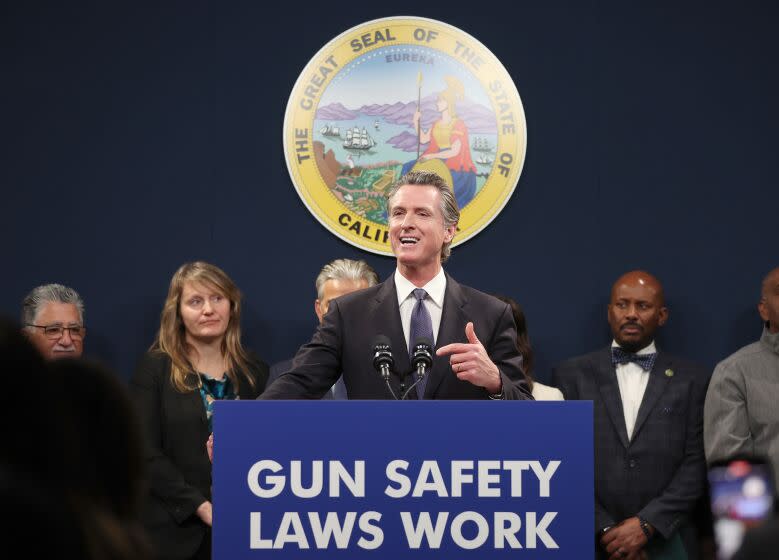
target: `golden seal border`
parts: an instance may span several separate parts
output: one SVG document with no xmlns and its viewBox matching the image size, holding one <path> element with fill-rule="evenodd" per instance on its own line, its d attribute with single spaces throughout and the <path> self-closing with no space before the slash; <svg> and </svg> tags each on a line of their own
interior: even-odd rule
<svg viewBox="0 0 779 560">
<path fill-rule="evenodd" d="M 514 82 L 500 61 L 479 41 L 467 33 L 449 24 L 431 19 L 412 16 L 396 16 L 368 21 L 348 29 L 325 44 L 307 64 L 296 80 L 287 104 L 283 127 L 283 148 L 289 174 L 301 200 L 318 221 L 333 234 L 352 245 L 378 254 L 391 255 L 387 226 L 369 220 L 355 213 L 334 196 L 322 178 L 313 153 L 314 119 L 319 100 L 334 77 L 359 57 L 379 49 L 391 46 L 427 47 L 449 56 L 464 66 L 479 82 L 490 99 L 498 130 L 498 139 L 493 167 L 486 182 L 471 202 L 462 210 L 460 222 L 453 246 L 460 245 L 485 229 L 507 204 L 517 185 L 525 160 L 527 141 L 527 128 L 523 106 Z"/>
</svg>

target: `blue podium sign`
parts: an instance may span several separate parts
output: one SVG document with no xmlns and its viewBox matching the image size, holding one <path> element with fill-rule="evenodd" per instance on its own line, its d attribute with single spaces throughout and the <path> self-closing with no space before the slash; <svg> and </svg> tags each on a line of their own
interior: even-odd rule
<svg viewBox="0 0 779 560">
<path fill-rule="evenodd" d="M 592 406 L 591 402 L 447 401 L 221 401 L 216 404 L 214 458 L 214 560 L 315 558 L 376 559 L 592 558 L 594 551 L 593 455 Z"/>
</svg>

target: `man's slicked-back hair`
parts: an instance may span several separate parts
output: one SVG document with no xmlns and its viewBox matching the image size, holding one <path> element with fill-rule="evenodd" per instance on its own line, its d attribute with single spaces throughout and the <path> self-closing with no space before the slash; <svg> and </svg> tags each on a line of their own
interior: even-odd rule
<svg viewBox="0 0 779 560">
<path fill-rule="evenodd" d="M 50 302 L 75 305 L 78 311 L 81 324 L 84 325 L 84 304 L 80 295 L 73 289 L 63 285 L 54 283 L 39 286 L 33 289 L 23 300 L 22 305 L 21 321 L 23 326 L 36 323 L 36 319 L 41 309 L 45 304 Z"/>
<path fill-rule="evenodd" d="M 407 185 L 430 186 L 438 190 L 440 194 L 440 206 L 443 218 L 445 228 L 456 226 L 459 221 L 460 213 L 457 203 L 452 190 L 439 174 L 428 171 L 411 171 L 400 178 L 393 186 L 386 196 L 388 213 L 390 214 L 392 197 L 397 193 L 400 188 Z M 441 251 L 441 262 L 444 263 L 449 257 L 451 253 L 451 241 L 443 244 Z"/>
<path fill-rule="evenodd" d="M 315 281 L 318 299 L 322 300 L 324 296 L 324 284 L 329 280 L 350 280 L 355 282 L 366 281 L 368 287 L 376 285 L 379 281 L 378 276 L 374 269 L 363 260 L 337 259 L 328 263 L 322 268 Z"/>
</svg>

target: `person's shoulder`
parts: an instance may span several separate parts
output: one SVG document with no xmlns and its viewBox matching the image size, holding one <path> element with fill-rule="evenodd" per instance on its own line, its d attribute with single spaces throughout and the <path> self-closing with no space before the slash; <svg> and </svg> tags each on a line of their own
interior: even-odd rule
<svg viewBox="0 0 779 560">
<path fill-rule="evenodd" d="M 552 384 L 559 388 L 565 399 L 575 400 L 582 398 L 583 388 L 596 378 L 604 363 L 610 363 L 609 348 L 602 349 L 569 358 L 559 363 L 552 368 Z"/>
<path fill-rule="evenodd" d="M 721 361 L 717 366 L 718 369 L 721 365 L 724 369 L 731 366 L 737 366 L 745 362 L 748 362 L 753 356 L 764 353 L 764 347 L 760 341 L 756 341 L 741 348 Z"/>
<path fill-rule="evenodd" d="M 717 363 L 711 376 L 711 382 L 715 384 L 725 382 L 729 380 L 735 380 L 740 383 L 744 380 L 745 374 L 749 372 L 750 368 L 753 364 L 754 357 L 760 355 L 765 351 L 760 341 L 746 345 Z"/>
<path fill-rule="evenodd" d="M 138 361 L 138 368 L 152 369 L 163 368 L 170 365 L 171 360 L 168 354 L 160 350 L 149 350 L 140 357 Z"/>
<path fill-rule="evenodd" d="M 565 359 L 554 368 L 559 371 L 570 370 L 577 370 L 594 364 L 608 352 L 608 348 L 603 348 Z"/>
<path fill-rule="evenodd" d="M 501 310 L 510 309 L 507 303 L 489 294 L 467 285 L 459 283 L 447 274 L 447 291 L 451 291 L 457 293 L 471 304 L 490 309 Z"/>
<path fill-rule="evenodd" d="M 378 297 L 380 291 L 385 288 L 386 281 L 372 286 L 342 295 L 336 299 L 331 301 L 331 305 L 336 303 L 336 307 L 342 309 L 349 307 L 362 305 L 366 302 L 374 299 Z"/>
<path fill-rule="evenodd" d="M 680 356 L 666 352 L 662 351 L 658 351 L 658 356 L 674 370 L 674 374 L 682 373 L 682 374 L 698 376 L 705 373 L 706 371 L 703 365 L 696 361 Z"/>
<path fill-rule="evenodd" d="M 171 361 L 169 355 L 159 350 L 149 350 L 142 355 L 137 362 L 131 381 L 141 381 L 148 382 L 154 379 L 165 377 L 169 374 Z"/>
</svg>

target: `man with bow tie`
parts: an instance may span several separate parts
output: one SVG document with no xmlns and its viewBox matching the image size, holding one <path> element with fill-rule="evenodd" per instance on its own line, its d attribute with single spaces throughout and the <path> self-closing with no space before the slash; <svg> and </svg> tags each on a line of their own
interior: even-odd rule
<svg viewBox="0 0 779 560">
<path fill-rule="evenodd" d="M 686 522 L 704 488 L 705 470 L 702 436 L 702 417 L 707 378 L 702 368 L 657 350 L 654 333 L 669 320 L 662 285 L 655 277 L 645 271 L 631 271 L 622 276 L 613 284 L 608 311 L 608 320 L 613 336 L 611 347 L 566 361 L 553 372 L 553 384 L 563 392 L 566 400 L 593 400 L 595 451 L 595 534 L 598 558 L 621 559 L 644 558 L 662 550 L 665 556 L 683 558 L 687 555 L 680 531 L 688 533 Z"/>
</svg>

